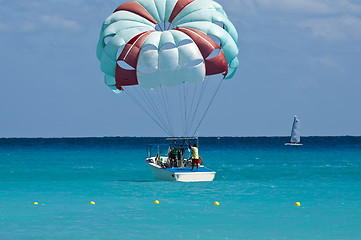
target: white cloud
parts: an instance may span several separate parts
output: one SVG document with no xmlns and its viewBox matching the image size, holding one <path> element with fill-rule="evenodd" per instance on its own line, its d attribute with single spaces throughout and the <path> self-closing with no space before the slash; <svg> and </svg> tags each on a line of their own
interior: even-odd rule
<svg viewBox="0 0 361 240">
<path fill-rule="evenodd" d="M 43 15 L 40 19 L 41 22 L 50 26 L 58 28 L 62 28 L 71 29 L 75 30 L 79 28 L 79 24 L 75 21 L 70 20 L 57 16 Z"/>
<path fill-rule="evenodd" d="M 361 3 L 352 2 L 352 0 L 325 0 L 321 1 L 317 0 L 222 0 L 221 3 L 230 14 L 231 20 L 239 26 L 249 26 L 249 29 L 255 29 L 260 30 L 261 27 L 273 28 L 273 30 L 281 29 L 285 32 L 289 30 L 305 29 L 315 37 L 321 38 L 332 41 L 356 41 L 361 40 Z M 305 34 L 304 30 L 298 33 Z"/>
<path fill-rule="evenodd" d="M 323 38 L 329 40 L 341 41 L 344 40 L 361 40 L 361 19 L 356 17 L 346 16 L 341 16 L 343 17 L 331 18 L 313 19 L 304 21 L 300 23 L 300 27 L 306 28 L 310 29 L 314 36 Z"/>
<path fill-rule="evenodd" d="M 260 0 L 256 0 L 257 5 L 263 8 L 263 9 L 272 10 L 279 10 L 288 12 L 293 13 L 295 12 L 300 13 L 329 13 L 333 11 L 332 6 L 318 1 L 312 0 Z"/>
<path fill-rule="evenodd" d="M 264 12 L 288 14 L 342 14 L 361 13 L 361 5 L 352 3 L 350 0 L 325 0 L 321 1 L 317 0 L 221 0 L 220 3 L 224 6 L 227 11 L 234 12 L 250 14 L 259 14 L 260 12 Z"/>
<path fill-rule="evenodd" d="M 60 30 L 58 29 L 65 30 L 76 30 L 80 28 L 80 25 L 76 21 L 68 20 L 62 17 L 45 15 L 37 18 L 21 19 L 17 19 L 10 21 L 6 24 L 0 22 L 0 31 L 8 30 L 18 32 L 18 31 L 23 32 L 34 32 L 47 30 L 50 28 Z"/>
</svg>

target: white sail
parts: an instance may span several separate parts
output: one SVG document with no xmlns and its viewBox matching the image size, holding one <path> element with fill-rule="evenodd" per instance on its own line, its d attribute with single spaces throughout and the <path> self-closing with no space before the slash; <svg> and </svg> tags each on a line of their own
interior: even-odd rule
<svg viewBox="0 0 361 240">
<path fill-rule="evenodd" d="M 294 118 L 291 134 L 290 142 L 293 143 L 299 143 L 300 141 L 300 122 L 296 115 Z"/>
</svg>

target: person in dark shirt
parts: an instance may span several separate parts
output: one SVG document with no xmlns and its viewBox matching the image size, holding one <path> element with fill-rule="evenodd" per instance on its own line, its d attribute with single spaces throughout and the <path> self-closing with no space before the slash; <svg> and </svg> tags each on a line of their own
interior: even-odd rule
<svg viewBox="0 0 361 240">
<path fill-rule="evenodd" d="M 174 148 L 171 148 L 170 153 L 169 151 L 169 155 L 170 165 L 172 169 L 175 166 L 177 166 L 177 163 L 176 163 L 178 151 Z"/>
</svg>

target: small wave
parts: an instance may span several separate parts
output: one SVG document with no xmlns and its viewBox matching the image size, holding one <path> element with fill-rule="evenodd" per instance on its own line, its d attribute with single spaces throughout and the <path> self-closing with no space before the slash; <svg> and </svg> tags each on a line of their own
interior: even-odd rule
<svg viewBox="0 0 361 240">
<path fill-rule="evenodd" d="M 82 166 L 78 167 L 74 167 L 74 169 L 93 169 L 96 167 L 90 166 Z"/>
<path fill-rule="evenodd" d="M 130 180 L 122 179 L 120 180 L 115 180 L 115 182 L 132 182 L 143 183 L 150 182 L 154 182 L 157 180 Z"/>
<path fill-rule="evenodd" d="M 325 164 L 327 165 L 314 166 L 314 168 L 346 168 L 350 166 L 340 165 L 331 165 Z"/>
</svg>

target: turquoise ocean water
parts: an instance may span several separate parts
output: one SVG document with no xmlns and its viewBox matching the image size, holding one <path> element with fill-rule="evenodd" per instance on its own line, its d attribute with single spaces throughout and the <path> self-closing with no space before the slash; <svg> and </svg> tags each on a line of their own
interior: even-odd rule
<svg viewBox="0 0 361 240">
<path fill-rule="evenodd" d="M 167 182 L 154 180 L 149 169 L 144 163 L 146 144 L 162 142 L 160 138 L 75 138 L 53 139 L 0 139 L 0 240 L 19 239 L 95 239 L 107 240 L 119 239 L 254 239 L 361 239 L 361 137 L 308 137 L 302 139 L 303 146 L 282 146 L 289 138 L 200 138 L 200 153 L 206 166 L 218 172 L 213 182 L 196 183 Z M 295 207 L 295 202 L 301 202 L 301 207 Z M 159 199 L 159 206 L 153 203 Z M 216 200 L 220 206 L 213 205 Z M 97 204 L 90 205 L 91 200 Z"/>
</svg>

